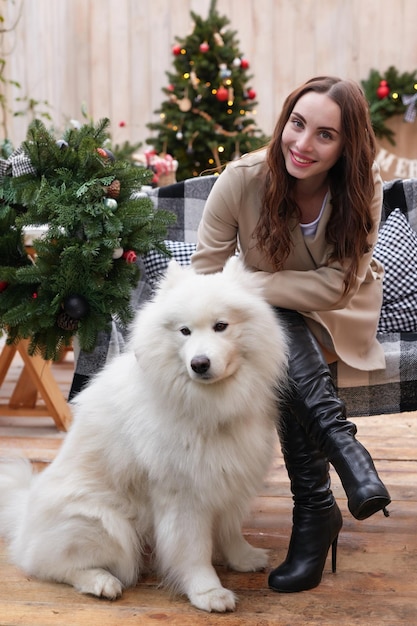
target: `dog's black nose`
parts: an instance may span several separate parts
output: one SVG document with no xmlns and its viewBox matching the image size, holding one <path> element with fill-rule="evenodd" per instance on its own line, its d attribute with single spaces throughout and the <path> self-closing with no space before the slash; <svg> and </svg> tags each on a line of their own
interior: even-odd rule
<svg viewBox="0 0 417 626">
<path fill-rule="evenodd" d="M 191 361 L 191 366 L 192 370 L 198 374 L 202 374 L 206 373 L 209 369 L 211 364 L 210 363 L 210 359 L 206 356 L 202 355 L 204 356 L 198 356 L 194 357 Z"/>
</svg>

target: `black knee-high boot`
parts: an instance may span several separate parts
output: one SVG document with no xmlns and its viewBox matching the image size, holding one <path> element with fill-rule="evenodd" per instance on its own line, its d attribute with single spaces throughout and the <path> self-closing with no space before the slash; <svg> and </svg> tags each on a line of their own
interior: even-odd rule
<svg viewBox="0 0 417 626">
<path fill-rule="evenodd" d="M 332 548 L 332 570 L 336 571 L 336 554 L 338 534 L 342 526 L 342 517 L 330 488 L 329 463 L 313 445 L 301 426 L 290 413 L 283 411 L 279 429 L 282 450 L 291 484 L 294 504 L 293 513 L 293 527 L 287 556 L 284 562 L 270 573 L 268 583 L 271 589 L 281 592 L 297 592 L 315 587 L 320 583 L 330 545 Z"/>
<path fill-rule="evenodd" d="M 317 343 L 301 315 L 292 311 L 279 309 L 279 313 L 284 320 L 289 337 L 290 349 L 289 375 L 295 390 L 291 401 L 294 414 L 314 444 L 330 461 L 339 475 L 348 499 L 349 510 L 355 518 L 362 520 L 383 509 L 386 515 L 385 507 L 390 503 L 390 495 L 378 475 L 371 457 L 368 452 L 355 437 L 356 425 L 346 419 L 345 406 L 338 396 L 327 364 Z"/>
</svg>

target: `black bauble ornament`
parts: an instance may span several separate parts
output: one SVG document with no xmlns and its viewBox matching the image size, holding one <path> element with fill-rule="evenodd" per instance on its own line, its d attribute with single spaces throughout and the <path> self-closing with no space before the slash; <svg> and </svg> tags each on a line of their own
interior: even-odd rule
<svg viewBox="0 0 417 626">
<path fill-rule="evenodd" d="M 76 320 L 80 320 L 88 313 L 89 307 L 87 300 L 83 296 L 76 294 L 71 294 L 64 299 L 63 306 L 64 311 L 72 318 Z"/>
</svg>

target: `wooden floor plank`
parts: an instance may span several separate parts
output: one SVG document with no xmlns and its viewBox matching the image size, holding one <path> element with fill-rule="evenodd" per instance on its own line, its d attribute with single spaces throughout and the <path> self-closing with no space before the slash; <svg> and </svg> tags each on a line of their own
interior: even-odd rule
<svg viewBox="0 0 417 626">
<path fill-rule="evenodd" d="M 82 596 L 69 586 L 31 579 L 9 562 L 5 545 L 0 541 L 0 626 L 128 626 L 166 624 L 177 626 L 399 626 L 417 626 L 417 413 L 404 413 L 399 415 L 367 416 L 353 419 L 358 427 L 358 436 L 374 457 L 377 468 L 389 488 L 393 500 L 388 519 L 380 513 L 362 522 L 355 520 L 348 511 L 346 497 L 336 473 L 331 469 L 333 489 L 344 518 L 344 525 L 339 537 L 337 571 L 332 575 L 328 558 L 320 586 L 311 591 L 293 594 L 276 594 L 267 588 L 267 571 L 248 574 L 232 573 L 219 565 L 218 570 L 222 582 L 236 593 L 239 600 L 236 612 L 223 615 L 206 614 L 193 608 L 185 598 L 172 596 L 151 576 L 144 577 L 135 588 L 126 590 L 122 598 L 115 602 L 102 601 L 90 596 Z M 285 558 L 291 530 L 292 501 L 286 472 L 278 442 L 273 466 L 244 523 L 244 532 L 250 543 L 270 549 L 270 567 L 274 567 Z M 53 459 L 66 435 L 57 431 L 52 419 L 0 416 L 0 456 L 18 453 L 32 460 L 40 470 Z M 53 365 L 54 374 L 64 394 L 68 394 L 73 370 L 72 356 L 68 355 L 63 363 Z M 7 397 L 19 375 L 19 364 L 17 360 L 0 390 L 0 401 Z"/>
</svg>

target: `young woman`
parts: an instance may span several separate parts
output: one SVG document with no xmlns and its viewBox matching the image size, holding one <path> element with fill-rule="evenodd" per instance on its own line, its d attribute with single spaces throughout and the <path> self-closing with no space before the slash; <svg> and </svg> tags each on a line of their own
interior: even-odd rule
<svg viewBox="0 0 417 626">
<path fill-rule="evenodd" d="M 269 574 L 269 586 L 276 591 L 291 592 L 313 588 L 320 583 L 328 551 L 332 545 L 332 565 L 335 572 L 337 541 L 343 518 L 330 488 L 329 460 L 337 471 L 347 495 L 349 510 L 355 518 L 362 520 L 385 508 L 390 503 L 390 496 L 379 478 L 370 455 L 355 437 L 357 427 L 346 419 L 345 407 L 337 395 L 327 364 L 338 359 L 355 368 L 369 370 L 385 368 L 383 349 L 375 338 L 382 299 L 382 267 L 371 255 L 377 239 L 382 202 L 382 182 L 375 161 L 375 140 L 365 98 L 357 83 L 332 77 L 316 77 L 302 85 L 287 97 L 267 149 L 251 153 L 228 165 L 215 184 L 207 202 L 199 229 L 199 241 L 191 264 L 200 272 L 218 272 L 237 247 L 249 268 L 257 272 L 267 298 L 287 328 L 290 346 L 289 369 L 290 391 L 282 403 L 279 433 L 294 500 L 292 533 L 286 560 Z"/>
</svg>

